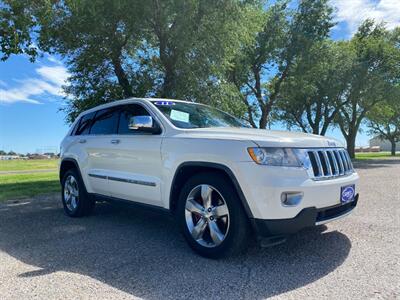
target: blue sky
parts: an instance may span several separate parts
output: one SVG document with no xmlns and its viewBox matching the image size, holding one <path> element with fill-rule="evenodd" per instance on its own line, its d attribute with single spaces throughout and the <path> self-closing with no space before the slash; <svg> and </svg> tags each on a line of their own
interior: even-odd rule
<svg viewBox="0 0 400 300">
<path fill-rule="evenodd" d="M 67 67 L 56 57 L 46 55 L 40 58 L 34 63 L 30 63 L 26 56 L 13 56 L 5 62 L 0 62 L 0 149 L 7 151 L 11 150 L 22 153 L 39 151 L 40 152 L 57 151 L 60 142 L 68 129 L 64 113 L 59 111 L 64 104 L 63 95 L 61 87 L 68 76 Z M 352 36 L 361 22 L 366 18 L 373 18 L 379 21 L 385 21 L 389 29 L 400 25 L 400 0 L 330 0 L 336 8 L 335 17 L 338 23 L 332 32 L 332 37 L 336 39 L 347 39 Z M 363 131 L 357 138 L 357 145 L 363 146 L 368 145 L 369 136 Z M 328 135 L 343 141 L 341 133 L 337 129 L 329 131 Z M 273 129 L 281 129 L 278 125 Z"/>
</svg>

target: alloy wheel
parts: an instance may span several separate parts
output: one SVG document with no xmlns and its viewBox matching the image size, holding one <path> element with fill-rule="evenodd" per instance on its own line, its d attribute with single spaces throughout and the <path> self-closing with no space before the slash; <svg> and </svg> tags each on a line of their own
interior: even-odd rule
<svg viewBox="0 0 400 300">
<path fill-rule="evenodd" d="M 210 248 L 215 247 L 221 244 L 228 234 L 230 222 L 229 210 L 225 200 L 216 188 L 207 184 L 203 184 L 197 186 L 191 190 L 186 200 L 185 211 L 186 224 L 189 231 L 195 241 L 201 245 Z"/>
<path fill-rule="evenodd" d="M 78 183 L 74 176 L 70 175 L 66 178 L 64 185 L 64 197 L 65 205 L 67 206 L 68 210 L 73 211 L 77 208 L 79 200 L 79 192 Z"/>
</svg>

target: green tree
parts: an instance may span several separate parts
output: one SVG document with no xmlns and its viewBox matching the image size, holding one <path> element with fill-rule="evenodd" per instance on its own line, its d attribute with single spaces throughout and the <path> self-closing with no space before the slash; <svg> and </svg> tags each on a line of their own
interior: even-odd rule
<svg viewBox="0 0 400 300">
<path fill-rule="evenodd" d="M 367 20 L 362 24 L 357 32 L 350 42 L 350 47 L 354 58 L 351 65 L 351 71 L 352 75 L 348 81 L 348 88 L 346 94 L 346 104 L 341 107 L 339 112 L 336 117 L 336 121 L 347 143 L 347 149 L 351 157 L 354 158 L 355 152 L 355 140 L 360 127 L 368 112 L 375 107 L 378 103 L 391 98 L 395 95 L 396 85 L 399 80 L 399 63 L 400 59 L 399 38 L 399 32 L 396 30 L 391 32 L 386 30 L 384 26 L 380 24 L 375 24 L 372 20 Z"/>
<path fill-rule="evenodd" d="M 375 136 L 388 141 L 391 143 L 391 155 L 396 155 L 396 143 L 400 141 L 400 104 L 397 97 L 396 101 L 388 102 L 381 103 L 380 105 L 374 107 L 367 115 L 368 120 L 366 125 L 370 128 L 370 133 Z"/>
<path fill-rule="evenodd" d="M 346 97 L 346 93 L 348 86 L 348 81 L 351 75 L 351 65 L 352 57 L 347 42 L 334 42 L 327 40 L 314 45 L 307 54 L 302 56 L 298 61 L 293 69 L 292 74 L 288 77 L 287 81 L 282 87 L 281 98 L 279 102 L 279 119 L 283 122 L 287 124 L 289 128 L 294 127 L 299 127 L 302 131 L 320 135 L 325 135 L 329 127 L 333 125 L 333 122 L 341 107 L 349 101 Z"/>
<path fill-rule="evenodd" d="M 31 11 L 31 7 L 32 2 L 29 0 L 16 1 L 11 0 L 7 1 L 3 1 L 0 5 L 0 58 L 3 62 L 13 54 L 20 54 L 24 53 L 28 55 L 33 62 L 38 53 L 38 49 L 34 43 L 33 35 L 35 31 L 34 29 L 38 24 L 36 17 L 28 13 L 27 10 Z"/>
<path fill-rule="evenodd" d="M 150 47 L 146 50 L 154 63 L 153 67 L 161 73 L 161 83 L 158 88 L 157 95 L 168 98 L 193 98 L 193 91 L 204 90 L 218 74 L 220 69 L 226 62 L 228 57 L 233 54 L 240 45 L 242 27 L 246 24 L 246 6 L 239 1 L 229 0 L 220 1 L 208 0 L 195 1 L 179 0 L 154 0 L 150 2 L 147 21 L 149 34 L 147 40 Z"/>
<path fill-rule="evenodd" d="M 219 86 L 217 79 L 229 60 L 238 49 L 244 36 L 242 28 L 252 20 L 246 17 L 253 8 L 262 8 L 256 1 L 223 0 L 219 1 L 209 0 L 153 0 L 149 1 L 125 0 L 107 1 L 103 0 L 29 1 L 5 0 L 0 9 L 0 22 L 5 25 L 1 40 L 3 59 L 7 59 L 11 54 L 26 53 L 34 60 L 39 50 L 59 54 L 66 60 L 71 76 L 65 90 L 68 95 L 66 110 L 68 121 L 72 121 L 83 110 L 116 99 L 134 96 L 155 96 L 181 98 L 205 102 L 209 102 L 211 97 L 218 94 Z"/>
<path fill-rule="evenodd" d="M 288 1 L 278 1 L 266 10 L 263 17 L 261 29 L 257 31 L 254 42 L 243 46 L 240 53 L 233 62 L 233 65 L 228 75 L 228 79 L 236 89 L 241 100 L 247 108 L 247 117 L 252 127 L 266 128 L 270 115 L 278 101 L 283 83 L 289 78 L 297 61 L 310 50 L 314 44 L 327 38 L 330 29 L 333 25 L 331 16 L 332 10 L 327 0 L 319 0 L 315 1 L 301 1 L 294 11 L 288 8 Z"/>
</svg>

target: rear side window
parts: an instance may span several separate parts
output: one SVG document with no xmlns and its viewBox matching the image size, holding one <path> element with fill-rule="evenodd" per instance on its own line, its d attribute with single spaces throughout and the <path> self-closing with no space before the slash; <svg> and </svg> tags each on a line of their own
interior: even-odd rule
<svg viewBox="0 0 400 300">
<path fill-rule="evenodd" d="M 97 111 L 95 116 L 90 130 L 90 134 L 97 135 L 101 135 L 112 134 L 116 133 L 118 124 L 119 112 L 118 108 L 113 107 L 111 108 L 105 109 Z"/>
<path fill-rule="evenodd" d="M 130 118 L 134 116 L 150 116 L 149 112 L 142 106 L 137 104 L 131 104 L 129 105 L 125 105 L 121 107 L 121 112 L 118 129 L 118 134 L 143 134 L 143 132 L 139 132 L 129 129 L 129 126 Z"/>
<path fill-rule="evenodd" d="M 71 131 L 71 135 L 70 133 L 71 136 L 76 135 L 76 132 L 80 122 L 80 120 L 77 120 L 77 121 L 73 127 Z"/>
<path fill-rule="evenodd" d="M 75 135 L 85 135 L 89 134 L 90 127 L 92 122 L 92 120 L 95 114 L 95 112 L 91 112 L 81 117 L 81 118 L 78 125 L 76 130 Z"/>
</svg>

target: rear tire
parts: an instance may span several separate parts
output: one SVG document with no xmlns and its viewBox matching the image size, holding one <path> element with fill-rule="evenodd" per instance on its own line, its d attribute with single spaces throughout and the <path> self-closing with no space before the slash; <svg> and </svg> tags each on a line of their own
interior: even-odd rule
<svg viewBox="0 0 400 300">
<path fill-rule="evenodd" d="M 62 181 L 62 188 L 61 195 L 64 211 L 68 216 L 73 217 L 81 217 L 90 214 L 93 210 L 95 205 L 95 201 L 91 199 L 90 195 L 87 192 L 83 182 L 80 175 L 76 169 L 69 169 L 64 175 Z"/>
<path fill-rule="evenodd" d="M 210 172 L 196 174 L 189 178 L 182 188 L 179 199 L 177 209 L 177 219 L 180 227 L 186 240 L 192 249 L 202 256 L 210 258 L 217 258 L 236 255 L 242 252 L 247 248 L 249 240 L 251 240 L 252 236 L 248 220 L 236 191 L 229 179 L 218 173 Z"/>
</svg>

